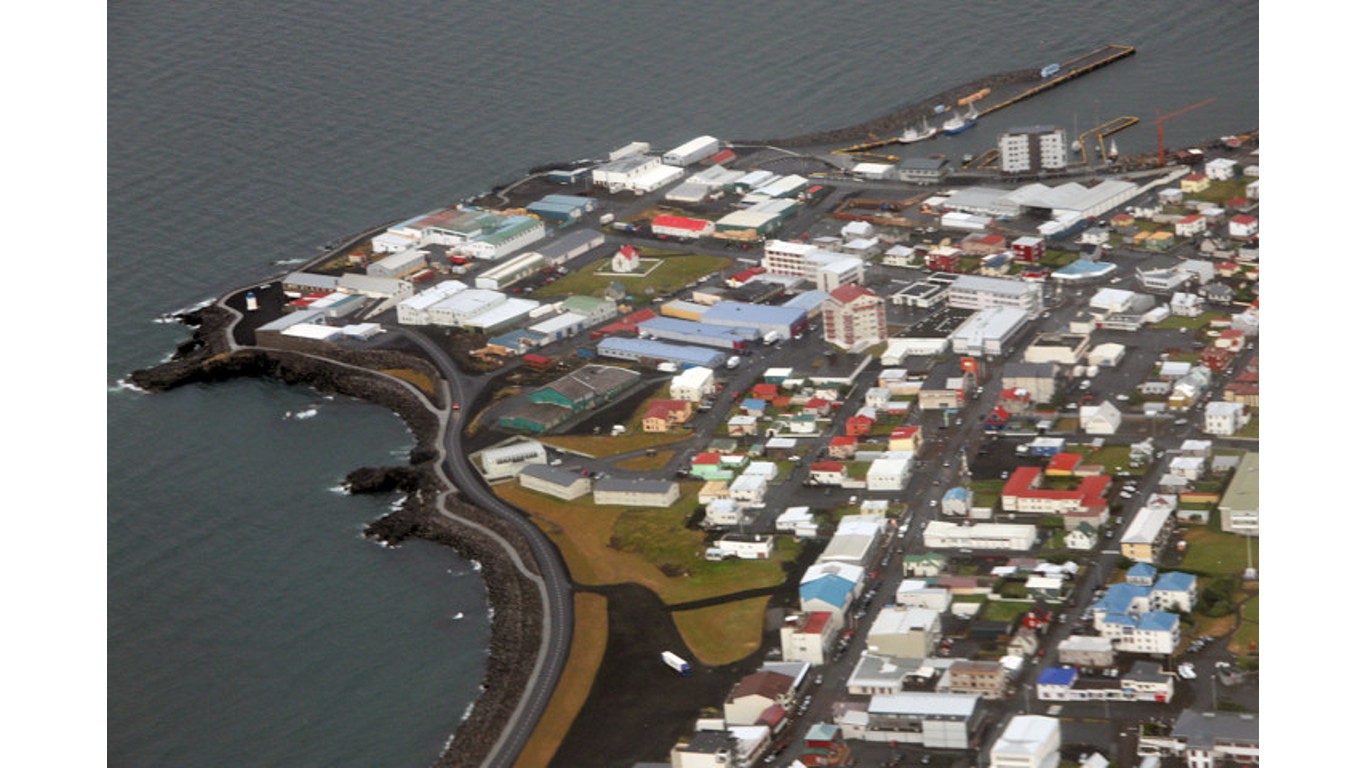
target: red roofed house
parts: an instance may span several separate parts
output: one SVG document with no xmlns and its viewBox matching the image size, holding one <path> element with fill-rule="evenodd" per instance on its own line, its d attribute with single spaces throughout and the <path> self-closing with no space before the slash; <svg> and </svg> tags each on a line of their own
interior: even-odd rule
<svg viewBox="0 0 1366 768">
<path fill-rule="evenodd" d="M 1193 237 L 1206 231 L 1207 221 L 1205 217 L 1197 214 L 1192 214 L 1176 221 L 1174 227 L 1176 235 L 1184 237 Z"/>
<path fill-rule="evenodd" d="M 888 439 L 887 450 L 892 451 L 910 451 L 918 455 L 923 443 L 923 434 L 920 426 L 902 426 L 894 429 Z"/>
<path fill-rule="evenodd" d="M 642 427 L 645 432 L 666 432 L 671 427 L 686 422 L 692 415 L 693 405 L 691 401 L 683 400 L 653 400 L 649 404 L 642 420 Z"/>
<path fill-rule="evenodd" d="M 684 239 L 692 239 L 709 236 L 714 232 L 714 223 L 710 221 L 671 215 L 665 215 L 655 216 L 651 223 L 652 232 L 658 237 L 674 237 Z"/>
<path fill-rule="evenodd" d="M 1229 222 L 1229 237 L 1233 239 L 1250 239 L 1258 235 L 1259 220 L 1255 217 L 1243 214 L 1233 217 Z"/>
<path fill-rule="evenodd" d="M 751 398 L 760 399 L 767 401 L 771 401 L 778 397 L 778 385 L 773 383 L 761 382 L 754 385 L 751 390 Z"/>
<path fill-rule="evenodd" d="M 852 458 L 856 452 L 857 444 L 857 438 L 852 436 L 837 436 L 831 438 L 827 452 L 830 457 L 840 459 L 845 459 Z"/>
<path fill-rule="evenodd" d="M 749 725 L 758 723 L 766 711 L 776 704 L 786 710 L 792 705 L 795 695 L 795 680 L 792 676 L 770 671 L 761 671 L 743 677 L 731 690 L 724 704 L 724 714 L 727 725 Z"/>
<path fill-rule="evenodd" d="M 834 461 L 823 461 L 811 464 L 809 477 L 812 483 L 826 485 L 841 485 L 848 475 L 845 463 Z"/>
<path fill-rule="evenodd" d="M 845 434 L 851 436 L 861 436 L 869 434 L 872 428 L 875 423 L 874 419 L 864 415 L 856 415 L 846 419 L 845 426 Z"/>
<path fill-rule="evenodd" d="M 1234 261 L 1219 261 L 1214 264 L 1216 274 L 1223 277 L 1231 277 L 1237 274 L 1240 270 L 1240 265 Z"/>
<path fill-rule="evenodd" d="M 995 254 L 1007 250 L 1007 243 L 1004 236 L 992 233 L 975 233 L 964 238 L 961 245 L 964 252 L 971 256 L 983 256 Z"/>
<path fill-rule="evenodd" d="M 1221 348 L 1227 349 L 1235 353 L 1242 351 L 1246 343 L 1246 334 L 1242 331 L 1230 329 L 1220 332 L 1219 336 L 1215 339 L 1214 346 Z"/>
<path fill-rule="evenodd" d="M 832 402 L 823 398 L 812 398 L 805 403 L 803 407 L 804 412 L 813 414 L 819 416 L 828 416 L 832 408 Z"/>
<path fill-rule="evenodd" d="M 855 284 L 845 284 L 831 291 L 828 298 L 822 305 L 825 340 L 846 350 L 859 350 L 885 341 L 887 337 L 887 327 L 885 301 L 871 290 Z"/>
<path fill-rule="evenodd" d="M 629 244 L 625 244 L 612 256 L 611 267 L 612 271 L 616 273 L 628 273 L 637 271 L 640 266 L 640 255 L 636 248 Z"/>
<path fill-rule="evenodd" d="M 1241 212 L 1245 212 L 1251 209 L 1253 205 L 1252 201 L 1245 197 L 1236 197 L 1228 200 L 1225 204 L 1226 208 Z"/>
<path fill-rule="evenodd" d="M 1110 225 L 1112 229 L 1123 234 L 1131 234 L 1136 231 L 1137 225 L 1137 221 L 1133 215 L 1126 213 L 1121 213 L 1112 217 L 1110 221 Z"/>
<path fill-rule="evenodd" d="M 1082 458 L 1081 454 L 1068 452 L 1061 452 L 1053 456 L 1050 460 L 1045 470 L 1046 476 L 1071 476 L 1076 468 L 1081 462 Z"/>
<path fill-rule="evenodd" d="M 1181 178 L 1180 187 L 1182 193 L 1196 193 L 1204 191 L 1209 188 L 1211 182 L 1205 174 L 1193 173 Z"/>
</svg>

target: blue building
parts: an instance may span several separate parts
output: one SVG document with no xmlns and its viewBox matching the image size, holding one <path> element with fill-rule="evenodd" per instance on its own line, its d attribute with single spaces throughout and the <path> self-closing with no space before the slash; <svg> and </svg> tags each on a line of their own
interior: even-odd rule
<svg viewBox="0 0 1366 768">
<path fill-rule="evenodd" d="M 779 306 L 759 305 L 730 301 L 721 301 L 709 308 L 700 319 L 705 323 L 743 328 L 751 328 L 764 335 L 774 331 L 779 339 L 790 339 L 794 334 L 803 332 L 808 328 L 809 321 L 806 311 L 798 306 Z"/>
<path fill-rule="evenodd" d="M 599 342 L 596 353 L 603 356 L 648 364 L 664 362 L 674 363 L 684 368 L 697 367 L 717 368 L 725 364 L 726 354 L 722 351 L 693 346 L 687 346 L 636 338 L 608 337 Z"/>
</svg>

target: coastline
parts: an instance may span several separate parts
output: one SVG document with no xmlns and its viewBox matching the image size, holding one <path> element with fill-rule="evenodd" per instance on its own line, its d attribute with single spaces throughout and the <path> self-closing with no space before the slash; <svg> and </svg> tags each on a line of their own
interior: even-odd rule
<svg viewBox="0 0 1366 768">
<path fill-rule="evenodd" d="M 452 735 L 433 765 L 442 768 L 463 768 L 482 764 L 520 700 L 541 643 L 542 609 L 535 585 L 520 573 L 500 544 L 474 527 L 461 525 L 462 519 L 496 532 L 517 551 L 532 570 L 536 564 L 521 536 L 503 522 L 464 499 L 437 469 L 439 423 L 433 405 L 421 402 L 413 388 L 379 372 L 399 365 L 429 370 L 434 380 L 440 379 L 429 363 L 412 355 L 390 351 L 341 351 L 319 347 L 319 355 L 259 348 L 231 349 L 233 313 L 214 304 L 182 315 L 179 320 L 195 329 L 191 339 L 179 345 L 169 361 L 130 373 L 128 383 L 146 392 L 161 392 L 192 384 L 210 384 L 243 377 L 265 377 L 364 400 L 395 411 L 409 428 L 415 441 L 407 467 L 360 468 L 348 474 L 349 493 L 379 492 L 395 482 L 408 491 L 401 506 L 366 526 L 365 536 L 390 546 L 412 537 L 447 546 L 462 558 L 480 563 L 491 614 L 490 640 L 481 692 L 462 720 L 452 725 Z M 442 495 L 448 494 L 446 515 L 440 508 Z"/>
<path fill-rule="evenodd" d="M 348 478 L 370 473 L 379 479 L 412 485 L 402 507 L 369 524 L 366 536 L 394 545 L 412 536 L 448 546 L 462 557 L 481 562 L 492 618 L 490 645 L 482 691 L 433 764 L 441 766 L 481 765 L 518 702 L 529 678 L 541 639 L 542 613 L 534 585 L 522 575 L 502 547 L 481 532 L 460 525 L 457 517 L 494 530 L 520 553 L 523 563 L 535 569 L 524 537 L 506 523 L 465 500 L 437 467 L 440 407 L 415 396 L 414 391 L 380 372 L 400 362 L 404 366 L 432 367 L 415 354 L 392 351 L 354 352 L 320 344 L 316 354 L 258 348 L 236 349 L 232 340 L 232 312 L 214 304 L 180 317 L 188 325 L 197 326 L 192 339 L 178 346 L 171 361 L 131 374 L 128 381 L 149 392 L 162 391 L 192 383 L 210 383 L 248 376 L 271 377 L 290 384 L 306 384 L 322 391 L 348 395 L 389 408 L 402 418 L 416 438 L 408 466 L 353 472 Z M 899 131 L 934 105 L 986 85 L 1019 82 L 1036 70 L 1016 70 L 979 79 L 858 125 L 783 139 L 756 142 L 782 147 L 804 147 L 862 138 L 869 132 Z M 349 483 L 352 493 L 366 493 L 370 483 Z M 597 671 L 599 680 L 613 677 L 606 663 Z M 442 512 L 442 493 L 453 497 Z"/>
</svg>

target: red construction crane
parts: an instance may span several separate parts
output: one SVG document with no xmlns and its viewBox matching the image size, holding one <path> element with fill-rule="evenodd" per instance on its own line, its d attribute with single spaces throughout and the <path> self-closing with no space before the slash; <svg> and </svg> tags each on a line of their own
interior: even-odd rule
<svg viewBox="0 0 1366 768">
<path fill-rule="evenodd" d="M 1176 111 L 1163 115 L 1158 115 L 1155 120 L 1157 128 L 1158 150 L 1158 165 L 1165 165 L 1164 136 L 1163 124 L 1166 120 L 1186 113 L 1202 107 L 1214 102 L 1216 98 L 1210 98 L 1205 100 L 1185 107 Z"/>
</svg>

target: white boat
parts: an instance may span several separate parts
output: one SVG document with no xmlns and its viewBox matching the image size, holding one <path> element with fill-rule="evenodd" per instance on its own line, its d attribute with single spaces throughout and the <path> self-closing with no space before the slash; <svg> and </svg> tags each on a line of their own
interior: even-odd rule
<svg viewBox="0 0 1366 768">
<path fill-rule="evenodd" d="M 922 124 L 920 128 L 908 127 L 903 133 L 900 139 L 900 143 L 905 144 L 909 144 L 933 138 L 937 133 L 937 129 L 930 128 L 926 119 L 922 119 Z"/>
</svg>

